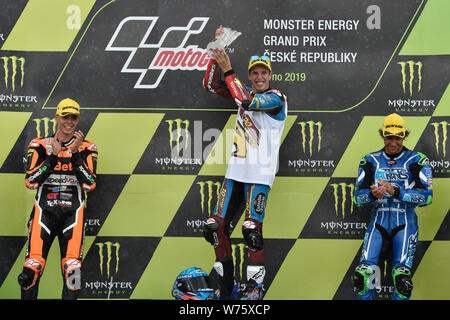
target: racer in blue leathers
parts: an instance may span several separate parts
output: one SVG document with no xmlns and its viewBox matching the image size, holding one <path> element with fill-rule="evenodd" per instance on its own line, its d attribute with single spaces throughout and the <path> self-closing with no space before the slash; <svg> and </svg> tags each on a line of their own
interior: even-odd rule
<svg viewBox="0 0 450 320">
<path fill-rule="evenodd" d="M 398 114 L 391 114 L 385 118 L 380 134 L 384 139 L 385 147 L 381 150 L 365 155 L 360 162 L 354 197 L 354 203 L 361 206 L 373 205 L 371 220 L 365 236 L 360 262 L 352 276 L 353 284 L 360 300 L 370 300 L 375 298 L 376 281 L 379 276 L 378 262 L 383 243 L 386 240 L 391 242 L 393 251 L 392 274 L 395 289 L 392 298 L 396 300 L 406 300 L 410 298 L 413 286 L 411 269 L 418 239 L 418 225 L 415 207 L 430 205 L 432 201 L 432 169 L 428 162 L 428 158 L 422 153 L 409 150 L 403 146 L 403 140 L 408 134 L 403 120 Z"/>
</svg>

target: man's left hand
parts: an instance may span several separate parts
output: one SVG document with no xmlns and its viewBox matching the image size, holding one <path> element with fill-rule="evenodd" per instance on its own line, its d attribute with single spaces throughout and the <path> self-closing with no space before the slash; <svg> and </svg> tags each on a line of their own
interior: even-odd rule
<svg viewBox="0 0 450 320">
<path fill-rule="evenodd" d="M 84 139 L 84 134 L 82 133 L 83 132 L 79 130 L 75 132 L 74 131 L 75 140 L 71 146 L 71 151 L 72 153 L 76 153 L 81 145 Z"/>
<path fill-rule="evenodd" d="M 394 195 L 395 190 L 393 186 L 388 182 L 381 179 L 377 179 L 379 180 L 377 181 L 380 186 L 383 186 L 390 195 Z"/>
</svg>

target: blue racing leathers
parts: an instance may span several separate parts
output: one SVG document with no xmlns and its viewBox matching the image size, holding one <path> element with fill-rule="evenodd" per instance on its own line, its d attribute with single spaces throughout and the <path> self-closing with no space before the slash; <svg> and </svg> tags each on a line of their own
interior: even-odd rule
<svg viewBox="0 0 450 320">
<path fill-rule="evenodd" d="M 400 154 L 391 157 L 382 150 L 366 155 L 362 158 L 359 167 L 354 197 L 354 203 L 360 206 L 373 205 L 370 224 L 365 235 L 360 262 L 352 277 L 353 283 L 360 299 L 374 299 L 375 295 L 376 282 L 379 258 L 384 239 L 389 240 L 392 245 L 393 254 L 392 273 L 395 289 L 392 299 L 409 299 L 412 291 L 411 270 L 418 238 L 418 226 L 415 206 L 425 206 L 432 203 L 432 169 L 428 162 L 428 158 L 424 154 L 403 148 Z M 387 193 L 379 199 L 375 198 L 371 192 L 370 185 L 378 186 L 379 179 L 389 182 L 393 186 L 395 191 L 393 195 Z"/>
</svg>

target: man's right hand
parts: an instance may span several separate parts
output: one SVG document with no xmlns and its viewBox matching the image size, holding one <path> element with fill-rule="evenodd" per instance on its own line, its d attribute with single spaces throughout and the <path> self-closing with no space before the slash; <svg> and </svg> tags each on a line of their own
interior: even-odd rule
<svg viewBox="0 0 450 320">
<path fill-rule="evenodd" d="M 58 134 L 55 134 L 54 138 L 53 138 L 51 143 L 52 149 L 52 153 L 57 156 L 60 153 L 62 149 L 61 141 L 59 139 Z"/>
</svg>

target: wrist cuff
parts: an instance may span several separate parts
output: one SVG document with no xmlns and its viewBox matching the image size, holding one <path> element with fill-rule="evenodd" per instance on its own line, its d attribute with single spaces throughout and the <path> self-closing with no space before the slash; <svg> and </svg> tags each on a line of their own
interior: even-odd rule
<svg viewBox="0 0 450 320">
<path fill-rule="evenodd" d="M 399 199 L 400 193 L 400 188 L 394 186 L 394 192 L 393 197 L 397 199 Z"/>
<path fill-rule="evenodd" d="M 224 73 L 224 77 L 226 77 L 230 75 L 235 73 L 236 72 L 232 69 Z"/>
</svg>

